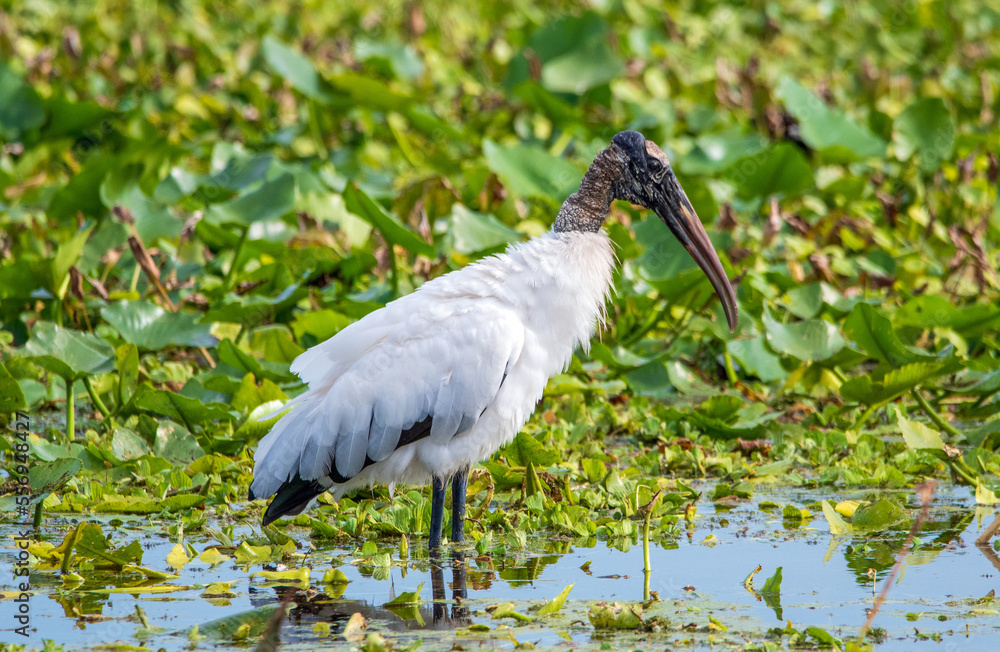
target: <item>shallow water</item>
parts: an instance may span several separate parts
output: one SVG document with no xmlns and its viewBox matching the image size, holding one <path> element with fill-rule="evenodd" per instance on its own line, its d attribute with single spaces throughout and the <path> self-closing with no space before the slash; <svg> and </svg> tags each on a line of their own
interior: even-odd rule
<svg viewBox="0 0 1000 652">
<path fill-rule="evenodd" d="M 595 601 L 635 602 L 645 599 L 642 541 L 617 542 L 617 549 L 607 542 L 531 536 L 524 551 L 511 551 L 502 559 L 475 558 L 474 551 L 432 565 L 420 539 L 411 542 L 407 562 L 399 562 L 399 542 L 384 542 L 394 562 L 386 577 L 377 580 L 370 567 L 352 564 L 357 549 L 329 548 L 311 549 L 305 563 L 312 567 L 312 590 L 293 592 L 294 608 L 282 629 L 282 640 L 291 648 L 307 649 L 344 640 L 338 634 L 352 613 L 360 612 L 399 649 L 422 639 L 421 649 L 449 649 L 455 644 L 512 649 L 517 641 L 539 646 L 660 648 L 685 642 L 697 649 L 763 641 L 768 628 L 821 628 L 842 639 L 856 635 L 874 601 L 868 568 L 878 569 L 878 591 L 910 526 L 905 524 L 879 537 L 832 537 L 820 510 L 800 526 L 783 520 L 779 510 L 767 514 L 757 504 L 765 500 L 802 506 L 832 497 L 828 491 L 759 489 L 752 499 L 725 506 L 702 500 L 696 520 L 676 539 L 652 543 L 650 588 L 662 601 L 647 605 L 644 619 L 660 618 L 660 631 L 654 633 L 612 632 L 592 628 L 586 614 Z M 238 568 L 232 559 L 214 568 L 194 559 L 169 584 L 199 586 L 179 593 L 138 595 L 62 590 L 57 571 L 32 572 L 32 636 L 26 641 L 14 634 L 13 603 L 9 598 L 0 603 L 0 640 L 40 646 L 44 637 L 78 650 L 113 641 L 175 651 L 188 648 L 190 628 L 246 611 L 277 605 L 286 589 L 273 587 L 250 575 L 262 567 Z M 972 604 L 1000 586 L 1000 561 L 994 551 L 973 546 L 976 533 L 994 518 L 991 510 L 976 511 L 974 499 L 965 488 L 938 490 L 929 519 L 875 623 L 887 633 L 878 650 L 908 650 L 930 634 L 965 648 L 1000 649 L 1000 603 Z M 174 544 L 144 519 L 119 517 L 125 523 L 116 539 L 140 539 L 145 549 L 143 566 L 170 571 L 164 560 Z M 510 601 L 519 613 L 552 598 L 570 583 L 575 585 L 561 613 L 528 623 L 492 618 L 485 607 Z M 753 583 L 757 590 L 782 566 L 780 605 L 770 604 L 742 586 L 745 577 L 759 564 L 763 567 Z M 422 607 L 407 620 L 380 606 L 401 593 L 421 586 Z M 341 596 L 334 598 L 318 580 L 334 565 L 350 579 Z M 232 598 L 211 601 L 201 596 L 204 584 L 232 580 Z M 86 591 L 116 585 L 114 573 L 87 573 Z M 42 528 L 56 544 L 73 524 L 52 519 Z M 136 606 L 141 606 L 157 634 L 139 639 Z M 187 538 L 200 553 L 209 541 L 192 536 Z M 229 642 L 206 638 L 200 646 L 216 648 Z M 840 492 L 836 499 L 864 498 L 867 494 Z M 0 530 L 8 542 L 14 526 L 5 523 Z M 321 622 L 330 623 L 330 635 L 313 629 Z M 472 623 L 489 626 L 489 631 L 469 632 Z M 302 534 L 303 552 L 312 548 L 308 536 Z M 10 573 L 5 571 L 3 591 L 10 591 Z M 453 601 L 465 585 L 465 600 Z M 728 631 L 712 625 L 710 616 Z"/>
</svg>

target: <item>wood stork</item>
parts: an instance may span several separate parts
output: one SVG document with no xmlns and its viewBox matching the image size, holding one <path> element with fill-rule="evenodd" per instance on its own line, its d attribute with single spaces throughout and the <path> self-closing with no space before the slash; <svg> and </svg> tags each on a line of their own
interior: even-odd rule
<svg viewBox="0 0 1000 652">
<path fill-rule="evenodd" d="M 614 200 L 625 200 L 655 211 L 704 271 L 721 300 L 730 329 L 735 330 L 737 315 L 735 294 L 707 234 L 660 147 L 635 131 L 622 131 L 594 158 L 577 191 L 564 202 L 550 232 L 423 284 L 419 289 L 386 305 L 300 355 L 290 367 L 309 388 L 287 404 L 288 411 L 257 447 L 250 500 L 275 496 L 262 518 L 265 526 L 281 516 L 299 514 L 326 490 L 338 499 L 351 489 L 380 482 L 388 485 L 433 483 L 429 548 L 440 546 L 447 479 L 452 479 L 453 497 L 452 542 L 463 541 L 467 471 L 513 438 L 528 420 L 550 377 L 566 368 L 577 345 L 587 349 L 598 322 L 604 320 L 614 264 L 611 242 L 601 227 Z"/>
</svg>

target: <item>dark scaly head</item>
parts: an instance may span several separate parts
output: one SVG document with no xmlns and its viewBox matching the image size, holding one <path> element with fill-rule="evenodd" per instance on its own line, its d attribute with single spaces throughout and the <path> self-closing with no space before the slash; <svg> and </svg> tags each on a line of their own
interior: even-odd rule
<svg viewBox="0 0 1000 652">
<path fill-rule="evenodd" d="M 636 131 L 624 131 L 615 135 L 610 146 L 598 154 L 583 180 L 579 191 L 566 200 L 554 225 L 554 231 L 597 231 L 603 222 L 613 200 L 625 200 L 654 211 L 688 251 L 708 278 L 720 299 L 731 331 L 735 331 L 738 315 L 735 294 L 714 248 L 694 209 L 671 168 L 669 161 L 660 147 Z"/>
</svg>

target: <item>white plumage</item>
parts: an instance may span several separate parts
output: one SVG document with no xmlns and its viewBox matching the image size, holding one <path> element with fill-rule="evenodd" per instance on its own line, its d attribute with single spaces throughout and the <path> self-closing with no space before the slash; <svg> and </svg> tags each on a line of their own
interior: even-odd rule
<svg viewBox="0 0 1000 652">
<path fill-rule="evenodd" d="M 291 402 L 293 407 L 261 442 L 257 450 L 252 491 L 255 496 L 270 496 L 297 474 L 304 480 L 323 479 L 334 469 L 348 482 L 321 481 L 338 498 L 352 488 L 379 482 L 390 485 L 427 483 L 433 475 L 447 477 L 482 460 L 513 438 L 528 419 L 549 378 L 566 367 L 576 346 L 588 347 L 610 290 L 614 258 L 610 241 L 603 231 L 551 233 L 511 247 L 507 251 L 423 284 L 417 291 L 388 304 L 299 356 L 290 368 L 308 384 L 308 390 Z M 430 436 L 396 450 L 400 432 L 429 416 L 433 418 Z M 366 455 L 375 462 L 362 470 Z"/>
<path fill-rule="evenodd" d="M 452 477 L 453 495 L 452 541 L 463 540 L 467 470 L 512 439 L 528 419 L 550 376 L 566 368 L 576 346 L 588 347 L 610 291 L 614 259 L 611 244 L 602 227 L 613 200 L 624 199 L 653 209 L 707 274 L 722 301 L 731 330 L 736 327 L 736 297 L 708 237 L 660 148 L 636 132 L 624 131 L 596 156 L 578 190 L 564 202 L 551 232 L 425 284 L 416 291 L 372 313 L 296 359 L 291 367 L 309 386 L 258 446 L 250 497 L 276 496 L 264 514 L 264 525 L 283 515 L 299 513 L 325 489 L 338 498 L 352 488 L 379 482 L 390 485 L 432 483 L 429 548 L 440 546 L 446 480 Z"/>
</svg>

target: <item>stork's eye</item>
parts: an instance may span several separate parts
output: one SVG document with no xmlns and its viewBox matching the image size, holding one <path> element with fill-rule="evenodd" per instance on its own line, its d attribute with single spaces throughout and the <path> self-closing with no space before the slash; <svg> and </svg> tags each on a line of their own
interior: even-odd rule
<svg viewBox="0 0 1000 652">
<path fill-rule="evenodd" d="M 647 166 L 650 172 L 655 175 L 659 175 L 663 171 L 664 167 L 663 163 L 659 159 L 655 158 L 648 158 L 647 161 Z"/>
</svg>

